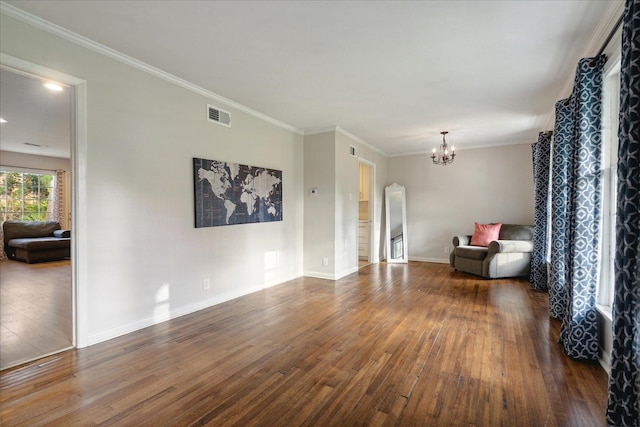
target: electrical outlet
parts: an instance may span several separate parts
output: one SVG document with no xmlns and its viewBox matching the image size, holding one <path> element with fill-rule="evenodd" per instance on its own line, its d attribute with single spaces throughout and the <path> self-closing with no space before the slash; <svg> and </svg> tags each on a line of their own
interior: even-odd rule
<svg viewBox="0 0 640 427">
<path fill-rule="evenodd" d="M 448 246 L 447 245 L 444 249 L 445 254 L 449 254 L 450 252 L 450 247 Z"/>
<path fill-rule="evenodd" d="M 210 282 L 209 278 L 207 278 L 203 280 L 203 290 L 208 290 L 210 287 Z"/>
<path fill-rule="evenodd" d="M 322 261 L 322 265 L 326 267 L 329 265 L 329 259 L 325 257 Z"/>
</svg>

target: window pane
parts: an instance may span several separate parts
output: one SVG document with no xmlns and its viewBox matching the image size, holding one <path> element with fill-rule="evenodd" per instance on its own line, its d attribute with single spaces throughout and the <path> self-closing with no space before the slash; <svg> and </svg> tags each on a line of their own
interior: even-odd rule
<svg viewBox="0 0 640 427">
<path fill-rule="evenodd" d="M 0 220 L 37 221 L 45 221 L 47 210 L 54 180 L 53 175 L 47 174 L 37 174 L 24 172 L 4 171 L 0 171 Z"/>
</svg>

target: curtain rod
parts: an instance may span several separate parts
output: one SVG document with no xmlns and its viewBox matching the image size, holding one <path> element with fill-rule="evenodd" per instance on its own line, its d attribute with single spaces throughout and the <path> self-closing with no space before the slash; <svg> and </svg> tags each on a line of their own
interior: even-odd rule
<svg viewBox="0 0 640 427">
<path fill-rule="evenodd" d="M 600 56 L 604 51 L 623 21 L 624 14 L 622 14 L 616 23 L 606 39 L 596 55 L 594 56 L 596 57 Z"/>
<path fill-rule="evenodd" d="M 35 170 L 51 172 L 55 172 L 58 170 L 49 168 L 48 169 L 44 168 L 18 166 L 6 164 L 0 164 L 0 169 L 4 167 L 9 168 L 19 169 L 26 170 Z"/>
</svg>

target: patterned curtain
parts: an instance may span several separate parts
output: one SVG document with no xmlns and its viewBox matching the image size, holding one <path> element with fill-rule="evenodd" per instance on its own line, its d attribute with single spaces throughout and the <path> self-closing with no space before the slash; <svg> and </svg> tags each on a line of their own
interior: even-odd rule
<svg viewBox="0 0 640 427">
<path fill-rule="evenodd" d="M 551 193 L 551 232 L 550 263 L 549 296 L 549 309 L 551 316 L 557 319 L 562 319 L 564 312 L 566 294 L 565 289 L 567 268 L 566 264 L 567 252 L 567 243 L 569 239 L 567 220 L 568 213 L 567 209 L 569 197 L 569 187 L 565 184 L 569 181 L 570 159 L 570 142 L 573 132 L 573 123 L 570 106 L 570 98 L 556 102 L 555 111 L 555 121 L 552 164 Z"/>
<path fill-rule="evenodd" d="M 532 288 L 541 291 L 547 290 L 547 258 L 548 236 L 547 237 L 548 218 L 549 184 L 551 132 L 544 133 L 540 132 L 538 137 L 538 141 L 532 145 L 535 204 L 534 202 L 534 224 L 533 241 L 534 245 L 531 264 L 530 280 Z"/>
<path fill-rule="evenodd" d="M 599 269 L 600 202 L 601 198 L 600 186 L 602 80 L 605 55 L 594 58 L 583 58 L 578 64 L 571 98 L 556 102 L 556 114 L 551 195 L 551 234 L 549 296 L 550 314 L 562 320 L 560 340 L 567 355 L 577 359 L 597 360 L 598 356 L 596 313 L 596 291 Z"/>
<path fill-rule="evenodd" d="M 51 219 L 58 222 L 64 227 L 66 223 L 64 216 L 64 184 L 65 172 L 62 170 L 56 170 L 54 180 L 53 197 L 53 201 L 51 211 Z"/>
<path fill-rule="evenodd" d="M 7 259 L 7 256 L 4 250 L 4 238 L 2 225 L 0 223 L 0 261 Z"/>
<path fill-rule="evenodd" d="M 620 113 L 618 161 L 617 169 L 618 183 L 616 229 L 615 282 L 613 309 L 613 345 L 611 355 L 611 366 L 607 412 L 608 425 L 623 426 L 640 426 L 640 238 L 640 0 L 627 0 L 625 8 L 622 42 Z"/>
</svg>

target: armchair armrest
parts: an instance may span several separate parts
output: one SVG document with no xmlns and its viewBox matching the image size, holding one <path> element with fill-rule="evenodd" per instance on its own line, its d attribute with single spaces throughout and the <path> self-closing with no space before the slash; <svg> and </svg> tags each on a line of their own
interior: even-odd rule
<svg viewBox="0 0 640 427">
<path fill-rule="evenodd" d="M 529 253 L 533 252 L 533 242 L 529 240 L 498 240 L 490 242 L 488 249 L 488 253 Z"/>
<path fill-rule="evenodd" d="M 454 247 L 461 246 L 466 246 L 470 244 L 471 236 L 472 235 L 457 235 L 453 237 L 452 242 L 454 246 Z"/>
</svg>

